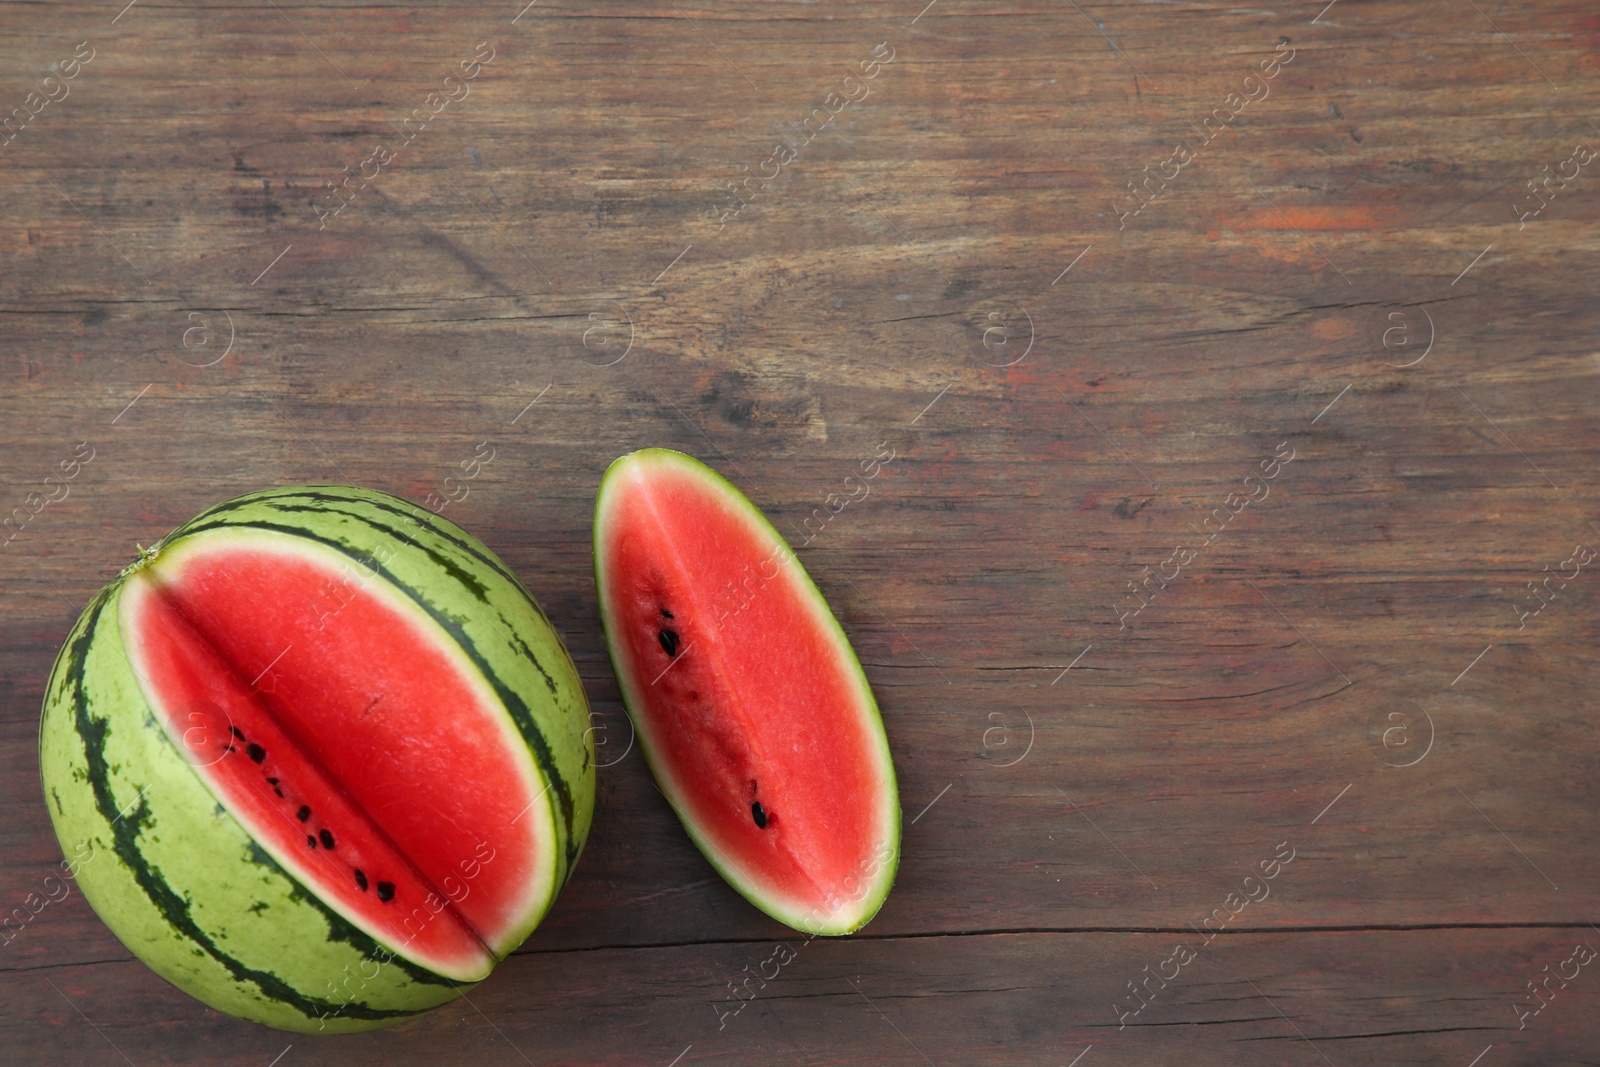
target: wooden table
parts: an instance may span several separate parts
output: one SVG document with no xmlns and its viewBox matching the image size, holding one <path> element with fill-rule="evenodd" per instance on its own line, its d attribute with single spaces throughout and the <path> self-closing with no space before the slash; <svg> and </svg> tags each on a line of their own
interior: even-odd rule
<svg viewBox="0 0 1600 1067">
<path fill-rule="evenodd" d="M 110 4 L 0 7 L 0 104 L 14 116 L 0 151 L 3 506 L 32 516 L 0 554 L 0 905 L 20 906 L 61 858 L 38 788 L 36 717 L 53 656 L 77 611 L 135 552 L 208 504 L 261 486 L 345 480 L 423 500 L 485 440 L 497 458 L 448 510 L 523 575 L 571 646 L 605 741 L 596 824 L 576 876 L 543 926 L 467 1001 L 385 1031 L 341 1038 L 286 1035 L 207 1011 L 135 961 L 75 893 L 34 916 L 0 951 L 0 1062 L 23 1064 L 1118 1064 L 1544 1064 L 1595 1061 L 1600 974 L 1573 961 L 1600 943 L 1595 655 L 1600 581 L 1576 546 L 1600 545 L 1595 486 L 1600 172 L 1592 165 L 1600 16 L 1579 0 L 1226 4 L 723 3 L 376 6 Z M 728 988 L 795 935 L 749 907 L 702 861 L 649 781 L 604 654 L 589 566 L 591 502 L 606 463 L 644 444 L 683 448 L 723 469 L 789 533 L 861 653 L 884 710 L 907 817 L 900 880 L 879 917 L 854 938 L 812 942 L 747 1004 Z M 826 496 L 881 445 L 897 455 L 864 499 L 822 522 Z M 25 502 L 79 445 L 93 453 L 66 497 L 33 514 Z"/>
</svg>

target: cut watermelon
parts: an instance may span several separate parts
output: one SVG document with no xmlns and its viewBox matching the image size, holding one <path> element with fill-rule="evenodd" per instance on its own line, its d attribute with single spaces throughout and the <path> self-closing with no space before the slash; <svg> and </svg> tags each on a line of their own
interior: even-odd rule
<svg viewBox="0 0 1600 1067">
<path fill-rule="evenodd" d="M 216 1008 L 284 1028 L 354 1030 L 397 1021 L 460 995 L 528 936 L 573 868 L 592 812 L 593 754 L 581 684 L 560 640 L 520 582 L 486 548 L 452 523 L 371 490 L 324 486 L 269 491 L 220 505 L 172 533 L 97 595 L 62 652 L 46 698 L 40 750 L 46 794 L 64 848 L 82 841 L 115 857 L 83 865 L 77 881 L 108 925 L 157 972 Z"/>
<path fill-rule="evenodd" d="M 644 753 L 658 784 L 702 852 L 735 888 L 764 912 L 799 930 L 822 934 L 849 934 L 869 921 L 887 897 L 899 861 L 900 813 L 894 770 L 879 711 L 857 657 L 838 623 L 789 546 L 745 496 L 709 467 L 676 451 L 646 448 L 615 461 L 604 477 L 596 506 L 594 551 L 600 609 L 612 662 Z"/>
</svg>

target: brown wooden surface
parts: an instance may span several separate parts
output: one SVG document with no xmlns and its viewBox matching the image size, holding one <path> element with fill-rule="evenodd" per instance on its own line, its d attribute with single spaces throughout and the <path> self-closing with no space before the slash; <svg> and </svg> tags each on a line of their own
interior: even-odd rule
<svg viewBox="0 0 1600 1067">
<path fill-rule="evenodd" d="M 690 1064 L 1552 1064 L 1600 1058 L 1600 972 L 1589 966 L 1519 1031 L 1516 1005 L 1581 942 L 1597 947 L 1596 568 L 1586 569 L 1520 630 L 1516 606 L 1582 542 L 1600 545 L 1595 494 L 1600 168 L 1590 165 L 1519 228 L 1529 182 L 1600 139 L 1593 89 L 1600 18 L 1580 0 L 1215 4 L 741 3 L 381 6 L 113 3 L 0 5 L 0 106 L 9 111 L 83 40 L 96 56 L 0 153 L 3 512 L 88 441 L 94 461 L 0 553 L 0 905 L 19 906 L 61 858 L 39 792 L 35 734 L 43 681 L 76 609 L 136 551 L 205 506 L 259 486 L 345 480 L 423 500 L 485 439 L 497 458 L 446 513 L 483 538 L 525 578 L 569 643 L 610 746 L 589 848 L 552 915 L 470 1000 L 375 1035 L 287 1036 L 204 1010 L 133 960 L 74 892 L 0 949 L 0 1062 L 36 1064 Z M 606 462 L 643 444 L 679 447 L 718 465 L 800 543 L 805 519 L 883 442 L 898 458 L 800 553 L 860 650 L 885 712 L 907 819 L 900 881 L 877 920 L 851 940 L 813 943 L 721 1030 L 717 1002 L 789 934 L 728 890 L 688 842 L 633 751 L 604 653 L 589 567 L 590 506 Z M 313 206 L 484 40 L 495 58 L 324 230 Z M 882 41 L 895 58 L 738 216 L 717 225 L 727 194 Z M 1129 989 L 1284 843 L 1296 859 L 1137 1017 Z M 1125 185 L 1157 167 L 1285 38 L 1295 57 L 1137 218 Z M 1139 615 L 1128 584 L 1169 558 L 1283 441 L 1296 457 Z"/>
</svg>

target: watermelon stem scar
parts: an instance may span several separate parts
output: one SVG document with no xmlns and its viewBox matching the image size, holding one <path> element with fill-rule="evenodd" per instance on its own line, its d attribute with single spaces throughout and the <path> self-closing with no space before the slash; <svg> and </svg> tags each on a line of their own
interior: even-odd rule
<svg viewBox="0 0 1600 1067">
<path fill-rule="evenodd" d="M 620 458 L 606 472 L 595 508 L 594 553 L 600 610 L 609 652 L 636 735 L 658 786 L 707 860 L 758 908 L 798 929 L 825 934 L 851 933 L 872 918 L 888 894 L 897 866 L 901 818 L 893 765 L 876 701 L 846 636 L 794 553 L 754 506 L 721 476 L 689 456 L 663 449 L 647 449 Z M 717 593 L 752 572 L 763 580 L 736 612 L 716 612 Z"/>
</svg>

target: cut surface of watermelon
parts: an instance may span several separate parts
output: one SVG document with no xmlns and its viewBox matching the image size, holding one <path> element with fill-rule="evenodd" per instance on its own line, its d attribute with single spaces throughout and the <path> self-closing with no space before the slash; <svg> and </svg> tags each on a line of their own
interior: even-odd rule
<svg viewBox="0 0 1600 1067">
<path fill-rule="evenodd" d="M 648 449 L 621 458 L 607 471 L 596 507 L 595 565 L 608 646 L 645 754 L 662 790 L 705 855 L 739 891 L 768 914 L 800 930 L 832 934 L 852 932 L 873 917 L 889 891 L 899 855 L 900 815 L 893 767 L 880 716 L 862 669 L 840 626 L 786 543 L 745 497 L 710 468 L 675 451 Z"/>
<path fill-rule="evenodd" d="M 300 538 L 265 531 L 221 529 L 191 536 L 128 576 L 118 615 L 133 667 L 153 711 L 217 799 L 275 860 L 345 918 L 405 958 L 458 981 L 479 981 L 525 932 L 529 914 L 551 895 L 555 847 L 539 829 L 548 825 L 537 769 L 495 694 L 435 620 L 347 559 Z"/>
</svg>

